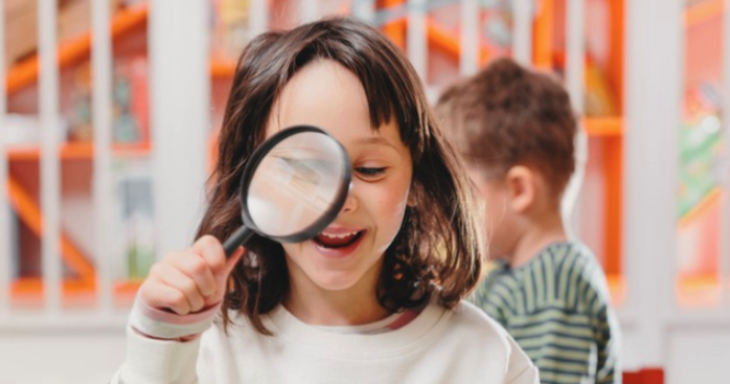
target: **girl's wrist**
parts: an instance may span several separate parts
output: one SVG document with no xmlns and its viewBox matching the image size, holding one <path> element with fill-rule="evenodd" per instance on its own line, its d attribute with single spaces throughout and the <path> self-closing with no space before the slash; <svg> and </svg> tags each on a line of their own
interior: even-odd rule
<svg viewBox="0 0 730 384">
<path fill-rule="evenodd" d="M 195 338 L 210 327 L 220 304 L 213 305 L 199 312 L 185 315 L 181 315 L 151 307 L 138 295 L 135 300 L 130 319 L 130 326 L 136 332 L 144 336 L 155 339 L 166 340 L 189 341 Z"/>
<path fill-rule="evenodd" d="M 165 341 L 186 342 L 192 341 L 200 337 L 200 334 L 194 334 L 186 336 L 179 337 L 173 338 L 163 338 L 149 335 L 139 330 L 132 326 L 131 329 L 137 334 L 146 338 L 157 340 Z"/>
</svg>

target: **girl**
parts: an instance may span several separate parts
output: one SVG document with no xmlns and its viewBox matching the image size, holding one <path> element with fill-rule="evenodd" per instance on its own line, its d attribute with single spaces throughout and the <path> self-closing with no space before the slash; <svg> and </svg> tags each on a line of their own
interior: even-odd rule
<svg viewBox="0 0 730 384">
<path fill-rule="evenodd" d="M 128 358 L 112 382 L 117 383 L 401 383 L 537 383 L 537 370 L 505 331 L 473 306 L 460 301 L 476 285 L 481 269 L 480 243 L 465 185 L 451 148 L 447 146 L 430 113 L 419 79 L 401 52 L 375 29 L 353 19 L 331 19 L 304 25 L 290 31 L 266 33 L 251 41 L 239 60 L 224 118 L 211 201 L 199 229 L 198 239 L 190 249 L 169 254 L 152 268 L 138 295 L 128 330 Z M 312 240 L 295 244 L 280 244 L 258 236 L 226 261 L 221 242 L 241 224 L 237 186 L 246 161 L 258 145 L 281 129 L 298 124 L 321 126 L 342 143 L 353 161 L 353 185 L 343 208 L 332 224 Z"/>
</svg>

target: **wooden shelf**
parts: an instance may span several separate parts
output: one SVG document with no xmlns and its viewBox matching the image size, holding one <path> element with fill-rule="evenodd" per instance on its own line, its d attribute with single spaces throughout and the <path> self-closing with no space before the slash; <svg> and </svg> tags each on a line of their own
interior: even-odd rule
<svg viewBox="0 0 730 384">
<path fill-rule="evenodd" d="M 589 117 L 584 120 L 585 128 L 589 136 L 609 137 L 614 136 L 621 136 L 623 131 L 623 119 L 620 117 Z"/>
<path fill-rule="evenodd" d="M 93 143 L 70 143 L 62 145 L 59 149 L 59 157 L 64 160 L 89 160 L 93 158 L 95 152 Z M 114 144 L 112 147 L 112 154 L 117 156 L 138 157 L 148 156 L 151 152 L 152 148 L 148 142 L 141 144 Z M 30 146 L 21 146 L 14 148 L 8 148 L 7 152 L 9 161 L 37 161 L 40 157 L 41 153 L 40 148 L 36 145 Z"/>
</svg>

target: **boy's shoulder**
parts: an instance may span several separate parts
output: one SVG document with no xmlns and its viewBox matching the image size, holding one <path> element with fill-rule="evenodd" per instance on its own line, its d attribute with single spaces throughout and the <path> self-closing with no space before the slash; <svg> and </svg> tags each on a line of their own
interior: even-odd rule
<svg viewBox="0 0 730 384">
<path fill-rule="evenodd" d="M 591 250 L 584 243 L 577 241 L 571 241 L 552 244 L 535 257 L 534 273 L 542 269 L 549 277 L 545 283 L 549 283 L 558 287 L 565 286 L 565 290 L 557 289 L 555 293 L 556 298 L 568 300 L 575 296 L 575 300 L 582 300 L 591 302 L 591 307 L 595 304 L 603 305 L 609 301 L 609 292 L 605 274 L 602 267 Z"/>
<path fill-rule="evenodd" d="M 537 271 L 544 275 L 573 275 L 580 279 L 592 279 L 594 271 L 602 269 L 593 252 L 584 244 L 578 241 L 567 241 L 553 243 L 547 246 L 534 256 L 526 266 L 525 270 L 534 273 Z"/>
<path fill-rule="evenodd" d="M 502 263 L 489 273 L 474 295 L 476 303 L 481 307 L 486 307 L 486 303 L 492 303 L 492 307 L 508 306 L 511 311 L 522 312 L 515 308 L 519 307 L 529 312 L 540 311 L 543 306 L 552 307 L 561 303 L 572 311 L 577 310 L 589 310 L 588 306 L 593 307 L 606 305 L 610 300 L 605 275 L 602 268 L 589 248 L 581 242 L 575 241 L 552 243 L 533 257 L 527 264 L 513 269 Z"/>
<path fill-rule="evenodd" d="M 497 260 L 487 274 L 487 280 L 502 280 L 509 278 L 518 280 L 546 278 L 563 274 L 568 274 L 580 278 L 592 278 L 591 274 L 596 268 L 600 271 L 601 267 L 591 250 L 584 244 L 578 241 L 565 241 L 550 244 L 539 251 L 524 265 L 514 268 L 510 267 L 509 263 Z"/>
</svg>

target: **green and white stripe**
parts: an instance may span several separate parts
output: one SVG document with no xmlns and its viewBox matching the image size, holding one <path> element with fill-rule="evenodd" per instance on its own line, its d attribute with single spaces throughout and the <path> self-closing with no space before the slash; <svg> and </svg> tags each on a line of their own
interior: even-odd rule
<svg viewBox="0 0 730 384">
<path fill-rule="evenodd" d="M 541 383 L 550 384 L 621 383 L 621 377 L 618 362 L 618 329 L 614 314 L 609 305 L 608 293 L 603 272 L 588 249 L 580 243 L 552 243 L 526 265 L 513 269 L 506 263 L 502 263 L 488 275 L 473 296 L 473 301 L 487 313 L 501 323 L 539 368 Z"/>
</svg>

